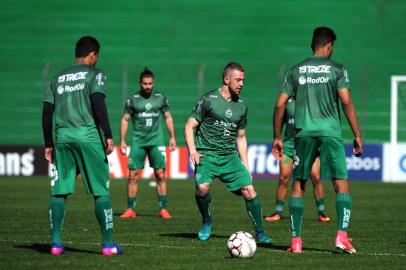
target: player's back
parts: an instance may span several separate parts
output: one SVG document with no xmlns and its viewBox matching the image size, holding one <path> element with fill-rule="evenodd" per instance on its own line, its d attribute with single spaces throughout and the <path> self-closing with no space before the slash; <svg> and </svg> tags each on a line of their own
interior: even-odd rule
<svg viewBox="0 0 406 270">
<path fill-rule="evenodd" d="M 313 56 L 303 61 L 292 68 L 289 75 L 291 80 L 293 95 L 296 101 L 295 110 L 295 126 L 297 130 L 297 136 L 328 136 L 341 137 L 341 129 L 338 90 L 345 88 L 349 88 L 349 82 L 347 73 L 343 66 L 326 57 Z"/>
<path fill-rule="evenodd" d="M 104 93 L 105 81 L 105 76 L 101 70 L 87 65 L 77 64 L 67 68 L 55 76 L 51 83 L 47 96 L 47 101 L 53 100 L 55 107 L 55 117 L 56 143 L 87 142 L 100 142 L 100 136 L 95 121 L 91 105 L 90 94 L 97 92 Z"/>
</svg>

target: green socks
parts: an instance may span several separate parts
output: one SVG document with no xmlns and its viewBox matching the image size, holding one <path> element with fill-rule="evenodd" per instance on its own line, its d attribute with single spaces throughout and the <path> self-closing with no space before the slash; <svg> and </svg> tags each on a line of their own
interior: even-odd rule
<svg viewBox="0 0 406 270">
<path fill-rule="evenodd" d="M 158 199 L 159 209 L 161 210 L 166 208 L 167 202 L 167 195 L 158 195 Z"/>
<path fill-rule="evenodd" d="M 202 224 L 206 224 L 211 223 L 210 205 L 211 201 L 211 196 L 209 192 L 206 196 L 202 197 L 199 196 L 195 194 L 195 199 L 202 217 Z"/>
<path fill-rule="evenodd" d="M 257 196 L 253 199 L 249 200 L 245 200 L 246 207 L 248 214 L 252 221 L 255 227 L 256 232 L 259 233 L 264 232 L 263 225 L 262 215 L 262 211 L 260 203 L 258 196 Z"/>
<path fill-rule="evenodd" d="M 128 208 L 130 208 L 135 211 L 136 207 L 136 197 L 128 197 L 127 204 L 128 202 Z"/>
<path fill-rule="evenodd" d="M 319 213 L 321 215 L 325 215 L 325 210 L 324 197 L 320 197 L 322 198 L 315 198 L 316 205 Z"/>
<path fill-rule="evenodd" d="M 290 197 L 289 200 L 289 208 L 291 220 L 292 230 L 292 237 L 300 237 L 301 235 L 301 227 L 303 214 L 304 202 L 304 198 L 302 197 Z"/>
<path fill-rule="evenodd" d="M 286 201 L 282 200 L 277 199 L 276 202 L 276 207 L 275 212 L 281 214 L 283 211 L 285 202 Z"/>
<path fill-rule="evenodd" d="M 94 197 L 95 201 L 95 211 L 97 219 L 100 225 L 102 238 L 102 243 L 105 244 L 112 244 L 113 219 L 113 211 L 111 206 L 110 197 L 108 196 L 96 196 Z"/>
<path fill-rule="evenodd" d="M 349 226 L 352 206 L 352 196 L 348 193 L 337 193 L 336 198 L 336 208 L 338 220 L 338 230 L 345 231 L 347 231 Z"/>
<path fill-rule="evenodd" d="M 58 244 L 62 244 L 61 235 L 63 221 L 64 217 L 64 214 L 65 210 L 64 209 L 65 197 L 57 196 L 51 196 L 49 206 L 48 212 L 49 214 L 49 219 L 51 231 L 52 243 Z"/>
</svg>

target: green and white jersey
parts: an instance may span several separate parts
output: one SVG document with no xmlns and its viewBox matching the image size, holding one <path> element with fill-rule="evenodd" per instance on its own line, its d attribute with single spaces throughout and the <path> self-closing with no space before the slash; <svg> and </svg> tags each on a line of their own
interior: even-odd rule
<svg viewBox="0 0 406 270">
<path fill-rule="evenodd" d="M 46 92 L 44 101 L 54 104 L 55 108 L 54 116 L 55 130 L 55 135 L 56 143 L 91 142 L 100 142 L 101 140 L 95 121 L 91 106 L 90 95 L 96 92 L 105 94 L 106 82 L 106 76 L 101 70 L 94 67 L 82 64 L 75 64 L 62 71 L 53 78 Z"/>
<path fill-rule="evenodd" d="M 133 141 L 132 143 L 138 146 L 159 146 L 164 145 L 162 132 L 160 126 L 160 115 L 170 110 L 169 109 L 169 104 L 168 100 L 164 94 L 154 90 L 149 97 L 144 97 L 140 91 L 127 98 L 124 108 L 124 114 L 128 114 L 131 116 L 133 129 Z"/>
<path fill-rule="evenodd" d="M 202 153 L 207 151 L 214 152 L 218 154 L 231 154 L 236 152 L 236 143 L 237 131 L 240 129 L 245 129 L 247 125 L 247 116 L 248 110 L 246 104 L 240 99 L 236 101 L 226 100 L 221 94 L 220 89 L 216 89 L 200 97 L 191 114 L 191 117 L 195 119 L 200 123 L 196 130 L 196 150 Z"/>
<path fill-rule="evenodd" d="M 295 114 L 295 101 L 293 98 L 289 98 L 288 102 L 286 106 L 284 115 L 283 120 L 283 126 L 284 132 L 283 141 L 284 143 L 289 142 L 293 142 L 294 144 L 295 134 L 295 124 L 294 120 Z"/>
<path fill-rule="evenodd" d="M 328 58 L 324 57 L 313 56 L 292 67 L 286 76 L 284 84 L 281 91 L 294 98 L 296 102 L 295 107 L 295 125 L 298 137 L 307 136 L 331 136 L 341 138 L 341 130 L 340 115 L 338 91 L 345 88 L 349 88 L 349 79 L 347 71 L 342 65 L 335 62 Z"/>
</svg>

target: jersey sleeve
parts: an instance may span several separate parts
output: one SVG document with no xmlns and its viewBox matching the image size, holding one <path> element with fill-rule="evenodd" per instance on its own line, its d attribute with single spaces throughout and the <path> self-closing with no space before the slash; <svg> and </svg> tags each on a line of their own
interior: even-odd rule
<svg viewBox="0 0 406 270">
<path fill-rule="evenodd" d="M 245 129 L 247 125 L 247 117 L 248 113 L 248 109 L 247 107 L 239 123 L 238 128 L 239 129 Z"/>
<path fill-rule="evenodd" d="M 124 107 L 123 114 L 127 114 L 132 115 L 133 113 L 133 109 L 132 105 L 131 98 L 127 98 L 126 103 L 125 101 Z"/>
<path fill-rule="evenodd" d="M 190 116 L 191 117 L 195 119 L 201 123 L 205 115 L 206 111 L 206 101 L 204 97 L 200 97 L 193 109 Z"/>
<path fill-rule="evenodd" d="M 292 70 L 291 70 L 286 74 L 285 79 L 285 80 L 282 86 L 280 91 L 287 94 L 288 96 L 292 96 L 293 94 L 293 85 Z"/>
<path fill-rule="evenodd" d="M 344 66 L 339 70 L 337 80 L 337 91 L 345 88 L 350 89 L 350 86 L 348 73 L 345 67 Z"/>
<path fill-rule="evenodd" d="M 45 92 L 44 99 L 43 101 L 46 102 L 50 102 L 48 103 L 54 104 L 54 95 L 53 86 L 52 82 L 50 82 Z"/>
<path fill-rule="evenodd" d="M 91 89 L 91 94 L 98 92 L 105 94 L 106 86 L 106 82 L 107 78 L 103 71 L 99 71 L 94 77 L 92 82 Z"/>
<path fill-rule="evenodd" d="M 169 111 L 169 106 L 170 108 L 169 102 L 166 96 L 164 94 L 163 97 L 163 104 L 161 108 L 161 111 L 164 113 Z"/>
</svg>

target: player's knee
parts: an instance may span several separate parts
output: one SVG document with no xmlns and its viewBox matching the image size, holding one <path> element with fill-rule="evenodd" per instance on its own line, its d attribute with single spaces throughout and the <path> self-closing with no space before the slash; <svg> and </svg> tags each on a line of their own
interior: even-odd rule
<svg viewBox="0 0 406 270">
<path fill-rule="evenodd" d="M 129 176 L 128 180 L 132 182 L 134 182 L 138 180 L 140 175 L 140 171 L 138 170 L 130 170 L 129 175 Z"/>
<path fill-rule="evenodd" d="M 210 190 L 210 184 L 201 184 L 196 187 L 196 193 L 197 195 L 202 197 L 208 194 Z"/>
<path fill-rule="evenodd" d="M 287 187 L 287 185 L 289 181 L 289 177 L 282 176 L 279 178 L 279 182 L 278 185 L 280 186 Z"/>
<path fill-rule="evenodd" d="M 160 182 L 165 181 L 165 171 L 163 170 L 159 170 L 155 171 L 155 177 L 157 182 Z"/>
<path fill-rule="evenodd" d="M 254 198 L 258 195 L 257 194 L 253 186 L 251 185 L 250 185 L 243 187 L 241 190 L 242 195 L 245 199 L 249 200 Z"/>
</svg>

